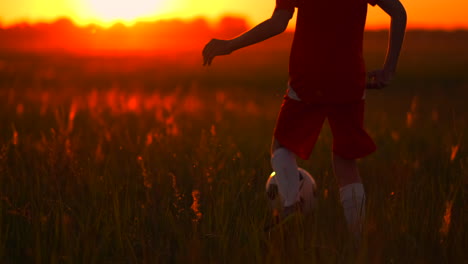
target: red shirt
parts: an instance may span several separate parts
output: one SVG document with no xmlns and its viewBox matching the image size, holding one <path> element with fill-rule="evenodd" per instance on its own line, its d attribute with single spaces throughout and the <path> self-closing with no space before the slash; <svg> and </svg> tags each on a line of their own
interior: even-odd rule
<svg viewBox="0 0 468 264">
<path fill-rule="evenodd" d="M 293 13 L 296 6 L 298 9 L 298 13 L 295 33 L 290 56 L 289 73 L 289 84 L 302 101 L 317 103 L 339 103 L 360 100 L 363 96 L 366 78 L 366 74 L 362 50 L 364 29 L 367 12 L 367 4 L 375 5 L 378 0 L 276 0 L 276 9 L 285 9 Z"/>
</svg>

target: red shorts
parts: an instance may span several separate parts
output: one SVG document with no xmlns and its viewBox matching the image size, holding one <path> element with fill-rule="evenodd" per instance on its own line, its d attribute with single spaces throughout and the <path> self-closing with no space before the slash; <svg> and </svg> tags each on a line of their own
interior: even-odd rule
<svg viewBox="0 0 468 264">
<path fill-rule="evenodd" d="M 375 151 L 376 147 L 373 141 L 364 129 L 363 125 L 364 113 L 364 100 L 349 103 L 339 104 L 326 104 L 322 105 L 306 103 L 292 99 L 286 96 L 281 107 L 274 132 L 274 136 L 278 142 L 304 160 L 308 159 L 311 153 L 319 135 L 325 119 L 327 117 L 333 136 L 333 152 L 344 159 L 355 159 L 364 157 Z"/>
</svg>

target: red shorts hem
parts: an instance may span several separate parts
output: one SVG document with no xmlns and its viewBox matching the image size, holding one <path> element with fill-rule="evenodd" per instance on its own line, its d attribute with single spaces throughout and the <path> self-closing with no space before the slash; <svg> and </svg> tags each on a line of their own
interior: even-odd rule
<svg viewBox="0 0 468 264">
<path fill-rule="evenodd" d="M 312 148 L 310 152 L 300 149 L 297 144 L 292 143 L 294 142 L 289 142 L 281 137 L 281 135 L 275 133 L 274 138 L 275 136 L 275 138 L 279 144 L 281 146 L 287 149 L 295 154 L 300 158 L 303 160 L 308 160 L 311 154 L 312 150 Z"/>
<path fill-rule="evenodd" d="M 373 141 L 363 127 L 364 111 L 364 100 L 343 104 L 323 105 L 311 104 L 291 99 L 286 97 L 281 108 L 274 131 L 274 136 L 278 143 L 293 152 L 302 159 L 307 160 L 310 156 L 320 133 L 325 119 L 327 119 L 333 135 L 333 152 L 345 159 L 356 159 L 364 157 L 374 152 L 376 147 Z"/>
<path fill-rule="evenodd" d="M 350 160 L 363 158 L 371 154 L 376 151 L 376 147 L 375 144 L 372 143 L 372 145 L 367 147 L 367 149 L 362 148 L 360 152 L 354 151 L 356 152 L 341 152 L 343 151 L 333 149 L 332 152 L 344 159 L 346 159 Z"/>
</svg>

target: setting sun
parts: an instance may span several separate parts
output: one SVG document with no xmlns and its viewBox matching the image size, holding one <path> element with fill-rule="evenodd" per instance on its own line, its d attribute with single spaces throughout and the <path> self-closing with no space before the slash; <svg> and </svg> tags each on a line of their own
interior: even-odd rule
<svg viewBox="0 0 468 264">
<path fill-rule="evenodd" d="M 191 19 L 201 17 L 214 22 L 225 15 L 233 15 L 246 18 L 251 27 L 271 16 L 275 4 L 275 0 L 259 0 L 255 1 L 243 0 L 223 0 L 219 1 L 207 0 L 19 0 L 17 1 L 3 1 L 0 10 L 0 26 L 7 26 L 18 23 L 25 22 L 33 23 L 38 22 L 49 22 L 63 17 L 68 18 L 78 25 L 85 25 L 92 23 L 104 26 L 109 26 L 116 22 L 120 22 L 129 25 L 142 20 L 147 21 L 169 19 Z M 450 6 L 436 0 L 401 0 L 408 12 L 408 28 L 441 29 L 451 30 L 468 28 L 468 22 L 464 12 L 468 5 L 467 0 L 452 0 Z M 387 28 L 389 24 L 389 16 L 379 8 L 369 8 L 367 24 L 368 29 L 376 29 Z M 294 28 L 295 24 L 294 18 L 289 25 L 290 30 Z"/>
<path fill-rule="evenodd" d="M 152 16 L 164 7 L 164 0 L 87 0 L 88 8 L 94 15 L 98 19 L 104 22 L 111 22 L 118 21 L 129 22 L 133 22 L 139 18 Z"/>
</svg>

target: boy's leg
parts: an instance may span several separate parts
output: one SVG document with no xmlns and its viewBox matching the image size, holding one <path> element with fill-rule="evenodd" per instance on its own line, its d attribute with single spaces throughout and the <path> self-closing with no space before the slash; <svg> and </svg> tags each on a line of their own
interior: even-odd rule
<svg viewBox="0 0 468 264">
<path fill-rule="evenodd" d="M 276 174 L 276 178 L 278 182 L 278 190 L 284 199 L 284 204 L 283 217 L 299 209 L 298 203 L 300 182 L 300 178 L 296 161 L 296 155 L 303 159 L 308 159 L 317 139 L 326 116 L 323 106 L 308 104 L 286 96 L 281 107 L 275 127 L 271 156 L 271 161 L 272 167 Z"/>
<path fill-rule="evenodd" d="M 328 116 L 329 123 L 333 134 L 333 163 L 334 171 L 339 183 L 340 189 L 340 198 L 348 226 L 355 238 L 357 243 L 359 243 L 362 233 L 363 224 L 365 216 L 365 200 L 366 200 L 364 188 L 361 182 L 357 166 L 356 159 L 364 157 L 375 151 L 375 145 L 370 137 L 365 130 L 363 125 L 364 117 L 364 101 L 350 103 L 334 106 L 329 109 Z"/>
<path fill-rule="evenodd" d="M 340 191 L 340 199 L 343 207 L 344 213 L 349 230 L 351 231 L 357 244 L 359 244 L 362 234 L 362 230 L 365 217 L 365 202 L 366 198 L 364 188 L 360 178 L 356 162 L 356 160 L 350 160 L 344 159 L 333 153 L 333 165 L 334 171 L 339 183 Z"/>
<path fill-rule="evenodd" d="M 358 169 L 356 159 L 345 159 L 334 153 L 333 154 L 333 166 L 334 172 L 337 178 L 340 189 L 341 188 L 347 185 L 361 182 L 361 180 Z"/>
<path fill-rule="evenodd" d="M 298 201 L 300 182 L 296 160 L 295 154 L 286 148 L 280 145 L 276 139 L 273 139 L 272 147 L 271 152 L 271 163 L 272 167 L 275 172 L 275 177 L 277 181 L 278 185 L 278 190 L 284 200 L 283 207 L 283 217 L 284 217 L 292 213 L 296 210 L 296 204 Z"/>
</svg>

